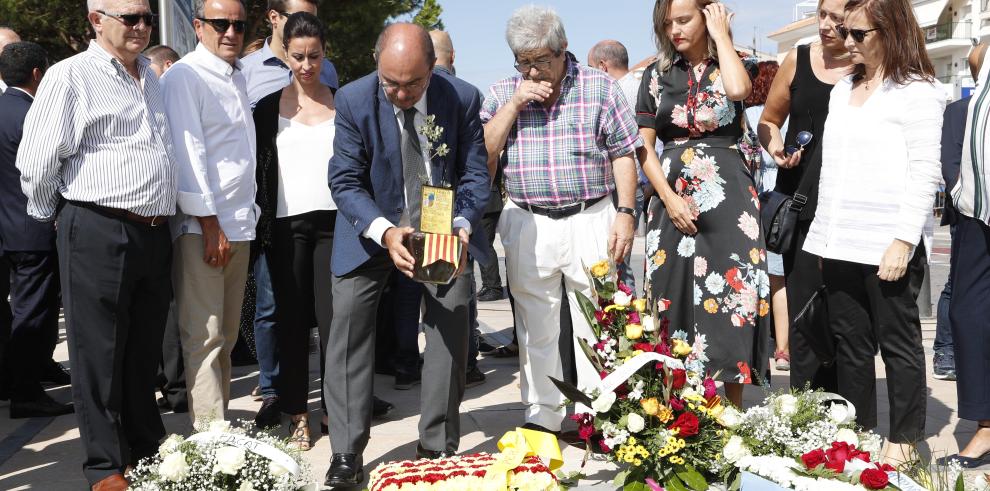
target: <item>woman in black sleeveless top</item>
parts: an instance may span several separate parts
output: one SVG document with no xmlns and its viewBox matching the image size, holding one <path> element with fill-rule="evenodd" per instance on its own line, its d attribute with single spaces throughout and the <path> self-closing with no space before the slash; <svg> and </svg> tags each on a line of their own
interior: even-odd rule
<svg viewBox="0 0 990 491">
<path fill-rule="evenodd" d="M 829 97 L 834 84 L 849 72 L 851 64 L 841 40 L 833 28 L 842 22 L 845 0 L 819 0 L 818 11 L 819 43 L 797 47 L 787 55 L 773 83 L 758 129 L 761 143 L 774 158 L 779 168 L 775 190 L 793 196 L 804 178 L 808 201 L 800 214 L 796 242 L 784 256 L 787 308 L 791 321 L 788 340 L 790 352 L 790 382 L 792 387 L 802 388 L 807 384 L 830 391 L 835 390 L 835 373 L 831 363 L 834 346 L 823 309 L 824 295 L 816 296 L 823 283 L 817 257 L 801 250 L 815 212 L 817 203 L 823 127 L 828 114 Z M 815 137 L 803 150 L 789 156 L 784 153 L 785 145 L 794 145 L 799 131 L 810 131 Z M 789 123 L 786 139 L 781 136 L 780 128 L 786 119 Z"/>
</svg>

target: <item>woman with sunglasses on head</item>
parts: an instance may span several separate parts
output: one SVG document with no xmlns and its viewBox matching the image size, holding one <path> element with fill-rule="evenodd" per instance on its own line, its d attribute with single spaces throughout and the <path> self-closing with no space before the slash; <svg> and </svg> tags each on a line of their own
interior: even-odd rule
<svg viewBox="0 0 990 491">
<path fill-rule="evenodd" d="M 743 135 L 743 100 L 750 95 L 757 64 L 748 58 L 745 63 L 734 49 L 729 25 L 732 17 L 723 4 L 709 0 L 657 0 L 654 10 L 654 30 L 658 46 L 658 59 L 645 71 L 635 112 L 645 146 L 639 150 L 643 168 L 660 198 L 649 207 L 647 243 L 647 293 L 652 302 L 670 306 L 662 313 L 673 330 L 686 330 L 695 341 L 707 342 L 708 371 L 719 374 L 729 401 L 741 407 L 744 384 L 766 382 L 769 339 L 769 282 L 763 241 L 759 229 L 759 212 L 755 182 L 737 146 Z M 659 157 L 653 147 L 658 138 L 666 144 Z"/>
<path fill-rule="evenodd" d="M 309 343 L 311 328 L 318 325 L 321 341 L 321 368 L 331 316 L 330 264 L 336 209 L 327 182 L 328 167 L 333 145 L 335 112 L 333 90 L 319 82 L 325 44 L 325 30 L 318 18 L 309 13 L 299 12 L 289 16 L 285 24 L 283 41 L 293 79 L 288 86 L 261 99 L 255 108 L 254 117 L 257 134 L 258 203 L 262 210 L 258 226 L 258 238 L 270 261 L 273 293 L 276 301 L 276 340 L 279 371 L 274 380 L 275 395 L 266 399 L 255 421 L 261 426 L 278 425 L 281 412 L 292 415 L 291 444 L 302 450 L 308 450 L 311 446 L 307 410 L 309 391 Z"/>
<path fill-rule="evenodd" d="M 931 250 L 934 196 L 941 179 L 940 138 L 946 94 L 938 83 L 909 0 L 849 0 L 842 25 L 835 26 L 855 65 L 852 74 L 840 80 L 832 90 L 822 144 L 822 163 L 818 208 L 803 249 L 822 258 L 822 275 L 828 291 L 829 321 L 836 340 L 837 392 L 856 405 L 857 422 L 868 429 L 877 427 L 875 355 L 878 348 L 886 366 L 890 428 L 883 460 L 894 465 L 908 460 L 910 444 L 924 439 L 926 404 L 926 372 L 917 299 L 923 279 L 927 251 Z"/>
<path fill-rule="evenodd" d="M 829 95 L 835 84 L 852 70 L 852 63 L 844 44 L 835 31 L 835 26 L 842 22 L 846 0 L 819 0 L 817 13 L 819 42 L 794 48 L 786 56 L 773 83 L 757 129 L 761 143 L 778 165 L 775 191 L 791 196 L 801 194 L 808 199 L 798 216 L 798 225 L 790 249 L 782 255 L 788 316 L 789 332 L 790 386 L 800 389 L 808 385 L 828 391 L 835 391 L 835 367 L 829 363 L 834 353 L 834 345 L 828 334 L 827 318 L 822 315 L 814 316 L 804 308 L 812 302 L 822 302 L 815 296 L 823 284 L 818 257 L 801 250 L 817 208 L 819 176 L 821 167 L 821 138 L 829 107 Z M 797 145 L 797 134 L 803 131 L 811 132 L 813 140 L 795 153 L 787 153 L 786 148 Z M 786 120 L 788 129 L 784 138 L 781 129 Z"/>
</svg>

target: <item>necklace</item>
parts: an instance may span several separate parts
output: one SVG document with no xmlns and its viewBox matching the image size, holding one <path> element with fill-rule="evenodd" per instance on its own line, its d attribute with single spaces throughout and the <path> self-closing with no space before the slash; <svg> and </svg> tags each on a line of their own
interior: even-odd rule
<svg viewBox="0 0 990 491">
<path fill-rule="evenodd" d="M 867 79 L 864 73 L 864 86 L 866 91 L 870 91 L 870 86 L 876 79 L 880 72 L 878 69 L 877 71 L 875 71 L 873 76 Z"/>
</svg>

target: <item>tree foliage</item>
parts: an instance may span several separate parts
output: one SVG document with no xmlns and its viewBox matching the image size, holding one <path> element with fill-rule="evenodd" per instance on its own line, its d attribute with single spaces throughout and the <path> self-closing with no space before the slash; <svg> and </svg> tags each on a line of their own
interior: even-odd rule
<svg viewBox="0 0 990 491">
<path fill-rule="evenodd" d="M 441 18 L 442 10 L 439 0 L 319 0 L 319 16 L 328 26 L 329 56 L 336 66 L 342 83 L 350 81 L 374 70 L 373 49 L 376 39 L 387 23 L 402 19 L 409 19 L 429 29 L 444 28 Z M 46 49 L 53 61 L 60 60 L 86 49 L 93 33 L 86 17 L 85 1 L 77 0 L 0 0 L 0 24 L 6 25 L 18 32 L 23 39 L 39 43 Z M 245 0 L 249 23 L 245 44 L 270 34 L 270 28 L 264 17 L 267 0 Z M 150 0 L 152 10 L 158 12 L 158 0 Z M 153 33 L 151 44 L 159 44 L 157 30 Z"/>
</svg>

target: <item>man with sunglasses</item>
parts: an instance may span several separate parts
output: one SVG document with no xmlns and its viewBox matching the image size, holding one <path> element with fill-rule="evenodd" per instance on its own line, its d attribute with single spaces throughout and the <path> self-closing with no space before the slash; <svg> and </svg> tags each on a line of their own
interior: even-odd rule
<svg viewBox="0 0 990 491">
<path fill-rule="evenodd" d="M 318 2 L 314 0 L 268 0 L 266 18 L 271 26 L 272 32 L 260 49 L 242 58 L 249 99 L 253 108 L 261 98 L 287 86 L 291 79 L 291 72 L 285 61 L 286 55 L 283 43 L 283 30 L 288 16 L 297 12 L 305 12 L 317 15 Z M 321 83 L 334 89 L 338 88 L 339 84 L 336 69 L 328 59 L 323 58 L 320 79 Z"/>
<path fill-rule="evenodd" d="M 241 308 L 249 263 L 249 242 L 254 239 L 257 220 L 255 170 L 256 162 L 255 131 L 239 56 L 243 44 L 246 13 L 240 0 L 197 0 L 195 7 L 194 27 L 200 42 L 194 51 L 180 60 L 162 78 L 172 139 L 176 144 L 175 156 L 179 185 L 177 217 L 171 223 L 176 252 L 173 273 L 178 321 L 186 373 L 189 412 L 193 422 L 224 418 L 229 398 L 231 362 L 230 353 L 237 339 Z"/>
<path fill-rule="evenodd" d="M 38 221 L 58 221 L 56 239 L 66 320 L 74 406 L 86 456 L 82 469 L 94 491 L 126 490 L 124 468 L 156 453 L 159 440 L 165 435 L 153 392 L 171 290 L 170 272 L 172 241 L 166 224 L 175 211 L 176 193 L 175 169 L 170 156 L 172 148 L 159 81 L 140 52 L 147 48 L 154 20 L 147 0 L 88 0 L 88 19 L 97 35 L 87 50 L 52 66 L 41 83 L 26 120 L 17 162 L 29 214 Z"/>
</svg>

